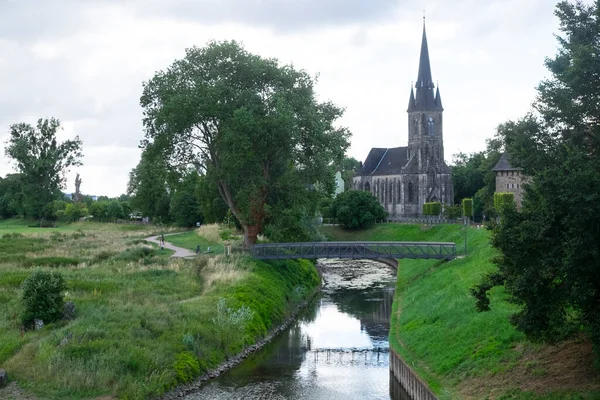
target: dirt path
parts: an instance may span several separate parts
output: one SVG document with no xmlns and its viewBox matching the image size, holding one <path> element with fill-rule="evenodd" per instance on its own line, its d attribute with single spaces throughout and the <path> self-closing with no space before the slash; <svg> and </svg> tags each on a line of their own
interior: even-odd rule
<svg viewBox="0 0 600 400">
<path fill-rule="evenodd" d="M 191 257 L 196 255 L 195 253 L 187 249 L 175 246 L 165 240 L 165 245 L 163 246 L 167 249 L 175 251 L 170 257 L 182 258 L 180 257 Z M 145 240 L 156 244 L 160 246 L 160 235 L 155 235 L 157 236 L 152 236 L 145 239 Z M 163 235 L 166 237 L 179 234 L 180 233 L 175 233 L 169 234 Z"/>
</svg>

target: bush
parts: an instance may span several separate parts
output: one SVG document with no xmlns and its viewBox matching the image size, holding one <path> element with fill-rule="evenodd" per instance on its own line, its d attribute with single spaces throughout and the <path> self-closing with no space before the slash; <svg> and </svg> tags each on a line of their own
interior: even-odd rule
<svg viewBox="0 0 600 400">
<path fill-rule="evenodd" d="M 508 192 L 498 192 L 494 193 L 494 206 L 497 212 L 500 213 L 504 207 L 510 206 L 514 205 L 514 193 Z"/>
<path fill-rule="evenodd" d="M 443 213 L 444 217 L 451 220 L 460 218 L 462 213 L 462 210 L 460 205 L 448 205 L 444 207 L 444 211 Z"/>
<path fill-rule="evenodd" d="M 236 339 L 243 336 L 247 323 L 254 317 L 254 313 L 248 306 L 242 306 L 236 310 L 227 307 L 225 298 L 220 298 L 217 304 L 217 310 L 216 317 L 213 318 L 213 322 L 215 326 L 215 335 L 222 349 L 226 352 L 229 345 L 231 345 Z"/>
<path fill-rule="evenodd" d="M 22 300 L 24 308 L 21 317 L 22 324 L 28 328 L 33 326 L 35 319 L 39 319 L 47 323 L 55 321 L 61 318 L 64 302 L 62 293 L 65 288 L 65 283 L 61 274 L 56 272 L 46 272 L 38 270 L 25 279 L 22 285 Z"/>
<path fill-rule="evenodd" d="M 173 368 L 175 372 L 176 378 L 179 383 L 184 383 L 192 381 L 195 377 L 199 375 L 200 369 L 199 363 L 196 357 L 190 352 L 186 351 L 186 352 L 177 353 Z"/>
<path fill-rule="evenodd" d="M 429 202 L 423 204 L 423 213 L 424 215 L 433 216 L 439 216 L 441 213 L 441 203 L 439 202 Z"/>
<path fill-rule="evenodd" d="M 473 214 L 473 199 L 471 198 L 466 198 L 462 200 L 463 212 L 463 216 L 471 218 Z"/>
<path fill-rule="evenodd" d="M 339 223 L 346 229 L 365 229 L 370 227 L 375 224 L 378 220 L 383 220 L 388 215 L 377 199 L 370 192 L 351 190 L 339 194 L 334 200 L 331 206 L 331 212 L 334 217 L 338 219 Z"/>
</svg>

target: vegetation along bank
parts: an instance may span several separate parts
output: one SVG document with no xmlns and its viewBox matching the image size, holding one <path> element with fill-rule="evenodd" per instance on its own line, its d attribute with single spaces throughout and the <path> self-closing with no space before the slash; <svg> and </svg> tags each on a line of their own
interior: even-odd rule
<svg viewBox="0 0 600 400">
<path fill-rule="evenodd" d="M 593 366 L 592 344 L 584 337 L 577 337 L 554 345 L 531 343 L 509 323 L 509 316 L 519 309 L 509 301 L 503 287 L 493 288 L 489 295 L 494 306 L 489 312 L 478 313 L 469 289 L 479 283 L 481 277 L 494 269 L 491 260 L 496 254 L 489 241 L 490 235 L 486 229 L 468 228 L 468 255 L 446 263 L 433 260 L 399 260 L 398 280 L 391 320 L 390 344 L 428 385 L 440 399 L 600 399 L 600 376 Z M 417 241 L 445 241 L 457 243 L 457 250 L 464 255 L 464 226 L 447 224 L 430 226 L 395 224 L 379 224 L 368 230 L 344 230 L 338 227 L 323 227 L 321 231 L 332 240 Z"/>
<path fill-rule="evenodd" d="M 293 261 L 261 262 L 237 255 L 228 258 L 213 251 L 193 259 L 169 259 L 171 252 L 145 242 L 143 238 L 160 232 L 154 227 L 110 224 L 78 223 L 52 228 L 31 228 L 18 219 L 0 222 L 0 365 L 23 390 L 41 398 L 62 398 L 81 399 L 109 396 L 132 399 L 155 398 L 206 373 L 260 340 L 287 318 L 291 313 L 321 282 L 313 263 L 305 260 Z M 64 300 L 73 302 L 76 310 L 74 319 L 45 323 L 42 329 L 22 330 L 22 282 L 36 270 L 61 274 L 65 283 Z M 189 232 L 185 238 L 192 250 L 199 243 L 217 249 L 224 244 L 215 226 L 202 229 L 216 232 L 208 239 Z"/>
</svg>

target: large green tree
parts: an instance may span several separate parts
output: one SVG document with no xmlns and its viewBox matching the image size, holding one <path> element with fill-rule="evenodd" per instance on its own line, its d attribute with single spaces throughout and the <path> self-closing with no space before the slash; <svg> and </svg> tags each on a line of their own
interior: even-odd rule
<svg viewBox="0 0 600 400">
<path fill-rule="evenodd" d="M 201 209 L 199 199 L 197 195 L 197 190 L 200 180 L 200 176 L 196 170 L 189 170 L 183 177 L 178 185 L 174 188 L 170 204 L 170 210 L 171 220 L 176 224 L 180 226 L 190 227 L 195 226 L 197 222 L 202 222 Z"/>
<path fill-rule="evenodd" d="M 495 285 L 504 284 L 513 301 L 523 307 L 512 318 L 512 323 L 530 337 L 545 340 L 558 340 L 573 332 L 586 331 L 592 340 L 596 353 L 600 357 L 600 152 L 600 61 L 600 0 L 592 4 L 562 2 L 557 5 L 556 14 L 560 20 L 559 52 L 556 56 L 545 61 L 552 77 L 541 82 L 538 88 L 538 97 L 534 105 L 535 111 L 518 121 L 504 124 L 501 131 L 513 164 L 521 166 L 530 178 L 520 213 L 513 207 L 505 207 L 501 212 L 502 218 L 493 235 L 493 243 L 502 255 L 495 260 L 499 270 L 488 276 L 473 292 L 478 299 L 479 309 L 489 309 L 488 290 Z"/>
<path fill-rule="evenodd" d="M 9 131 L 9 139 L 5 151 L 7 156 L 14 162 L 16 170 L 21 174 L 22 182 L 23 204 L 24 214 L 29 217 L 38 218 L 47 218 L 52 217 L 53 212 L 51 204 L 53 200 L 62 198 L 61 190 L 64 186 L 64 176 L 71 166 L 81 166 L 82 143 L 79 137 L 59 143 L 57 139 L 57 132 L 60 128 L 59 119 L 51 118 L 49 119 L 39 119 L 35 127 L 26 123 L 22 123 L 11 125 Z"/>
<path fill-rule="evenodd" d="M 214 182 L 222 198 L 243 227 L 246 245 L 251 245 L 267 223 L 277 225 L 278 211 L 284 208 L 296 214 L 315 214 L 321 192 L 333 192 L 334 166 L 340 162 L 348 145 L 349 132 L 345 129 L 333 125 L 344 111 L 330 102 L 318 103 L 314 90 L 314 80 L 305 72 L 247 52 L 239 43 L 232 42 L 211 42 L 205 47 L 188 49 L 184 58 L 176 61 L 165 71 L 157 72 L 153 78 L 145 83 L 141 102 L 144 112 L 145 139 L 142 146 L 153 144 L 161 149 L 166 161 L 174 168 L 186 168 L 193 165 L 204 170 L 208 179 Z"/>
<path fill-rule="evenodd" d="M 141 159 L 137 166 L 130 173 L 128 187 L 128 193 L 131 197 L 130 203 L 134 211 L 142 213 L 142 215 L 164 223 L 169 222 L 170 195 L 169 190 L 168 179 L 169 171 L 163 158 L 153 145 L 148 145 L 142 153 Z"/>
</svg>

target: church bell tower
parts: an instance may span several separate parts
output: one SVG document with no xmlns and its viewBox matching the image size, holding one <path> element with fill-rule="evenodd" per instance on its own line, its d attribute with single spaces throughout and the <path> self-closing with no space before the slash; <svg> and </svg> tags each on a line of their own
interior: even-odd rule
<svg viewBox="0 0 600 400">
<path fill-rule="evenodd" d="M 425 26 L 424 23 L 417 81 L 415 85 L 411 90 L 408 107 L 409 157 L 416 156 L 420 172 L 426 173 L 432 168 L 439 171 L 444 163 L 443 136 L 443 121 L 442 117 L 443 111 L 439 88 L 435 88 L 432 77 Z"/>
</svg>

